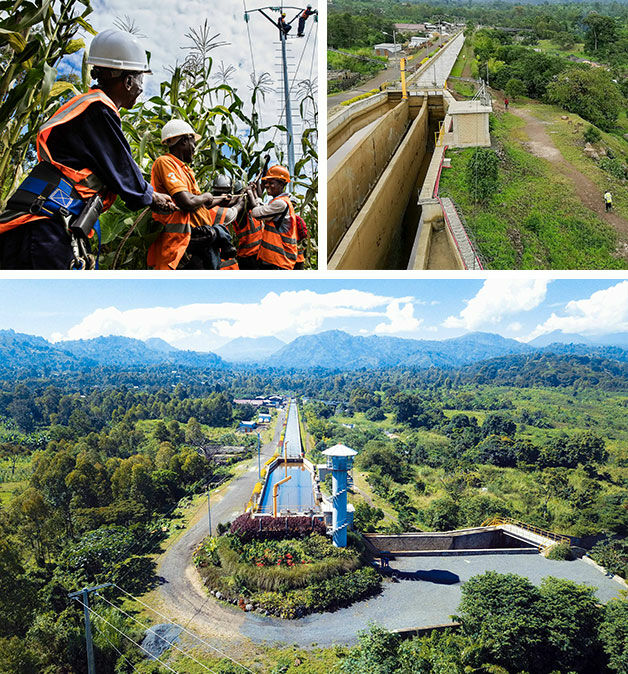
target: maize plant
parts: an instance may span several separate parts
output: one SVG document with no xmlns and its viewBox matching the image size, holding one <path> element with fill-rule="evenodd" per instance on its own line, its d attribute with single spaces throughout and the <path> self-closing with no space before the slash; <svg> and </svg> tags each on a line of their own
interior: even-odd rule
<svg viewBox="0 0 628 674">
<path fill-rule="evenodd" d="M 24 172 L 35 160 L 33 143 L 39 126 L 52 115 L 68 94 L 78 93 L 71 82 L 57 78 L 57 65 L 63 56 L 74 53 L 84 47 L 83 40 L 74 38 L 79 27 L 96 34 L 85 19 L 91 12 L 90 0 L 39 0 L 35 2 L 20 0 L 0 1 L 0 127 L 2 131 L 0 138 L 0 211 L 4 206 L 8 197 L 22 180 Z"/>
<path fill-rule="evenodd" d="M 121 113 L 123 130 L 130 143 L 134 156 L 148 180 L 153 161 L 166 151 L 160 140 L 161 127 L 172 118 L 184 119 L 201 135 L 192 164 L 200 189 L 210 191 L 213 179 L 220 174 L 229 176 L 245 184 L 258 178 L 263 167 L 265 155 L 273 151 L 280 162 L 282 155 L 272 140 L 266 140 L 269 131 L 279 127 L 261 127 L 256 109 L 259 101 L 269 90 L 269 79 L 266 72 L 252 82 L 250 105 L 246 105 L 235 90 L 228 84 L 232 71 L 221 62 L 214 75 L 212 51 L 223 45 L 205 22 L 201 27 L 191 30 L 186 36 L 191 42 L 184 62 L 171 68 L 170 79 L 160 84 L 160 93 Z M 119 199 L 101 219 L 103 235 L 102 268 L 144 269 L 147 249 L 158 235 L 158 228 L 153 225 L 150 210 L 139 214 L 131 212 Z M 315 165 L 315 130 L 309 129 L 304 134 L 304 159 L 300 161 L 295 181 L 305 193 L 297 195 L 297 212 L 303 211 L 310 228 L 317 229 L 310 219 L 316 216 L 316 187 L 315 178 L 309 182 L 302 167 Z M 316 263 L 315 246 L 309 246 L 309 260 Z"/>
</svg>

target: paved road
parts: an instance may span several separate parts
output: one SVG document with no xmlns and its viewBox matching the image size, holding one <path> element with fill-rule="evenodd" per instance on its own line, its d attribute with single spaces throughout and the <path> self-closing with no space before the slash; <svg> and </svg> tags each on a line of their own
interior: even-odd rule
<svg viewBox="0 0 628 674">
<path fill-rule="evenodd" d="M 205 504 L 199 508 L 190 528 L 158 559 L 157 574 L 163 582 L 148 600 L 149 605 L 158 604 L 158 608 L 185 626 L 189 627 L 199 633 L 231 641 L 237 634 L 237 625 L 245 618 L 242 611 L 220 603 L 211 598 L 203 586 L 192 562 L 192 552 L 208 533 L 207 510 Z M 211 507 L 213 529 L 218 523 L 230 521 L 242 513 L 249 499 L 258 477 L 257 466 L 257 457 L 254 457 L 241 475 L 212 495 Z M 279 413 L 272 442 L 263 446 L 261 452 L 264 460 L 272 455 L 279 440 L 285 414 L 283 410 Z"/>
<path fill-rule="evenodd" d="M 393 582 L 385 580 L 381 594 L 368 600 L 334 612 L 312 615 L 299 620 L 289 621 L 249 614 L 240 627 L 240 632 L 257 642 L 262 641 L 328 647 L 337 644 L 354 644 L 357 640 L 357 633 L 367 627 L 370 621 L 390 629 L 410 628 L 450 622 L 450 616 L 456 612 L 461 596 L 461 585 L 471 577 L 489 570 L 526 576 L 537 586 L 545 576 L 554 576 L 571 580 L 598 588 L 596 594 L 603 603 L 618 596 L 623 587 L 584 561 L 560 562 L 548 560 L 540 555 L 521 555 L 493 554 L 461 556 L 435 556 L 399 559 L 391 563 L 391 567 L 417 577 Z"/>
</svg>

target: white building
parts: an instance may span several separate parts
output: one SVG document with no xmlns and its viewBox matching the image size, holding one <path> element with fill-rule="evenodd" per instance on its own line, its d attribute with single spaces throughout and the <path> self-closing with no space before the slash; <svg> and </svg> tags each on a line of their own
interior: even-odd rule
<svg viewBox="0 0 628 674">
<path fill-rule="evenodd" d="M 401 51 L 401 44 L 386 43 L 382 43 L 374 46 L 375 53 L 379 56 L 389 56 L 393 54 Z"/>
</svg>

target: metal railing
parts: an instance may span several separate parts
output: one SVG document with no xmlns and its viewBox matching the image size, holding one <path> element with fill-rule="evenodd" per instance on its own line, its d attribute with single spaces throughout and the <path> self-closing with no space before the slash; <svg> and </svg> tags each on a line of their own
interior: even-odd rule
<svg viewBox="0 0 628 674">
<path fill-rule="evenodd" d="M 490 517 L 482 523 L 482 526 L 489 526 L 512 525 L 530 532 L 550 539 L 558 543 L 565 543 L 570 544 L 571 542 L 570 538 L 561 534 L 558 534 L 514 519 L 509 517 Z"/>
</svg>

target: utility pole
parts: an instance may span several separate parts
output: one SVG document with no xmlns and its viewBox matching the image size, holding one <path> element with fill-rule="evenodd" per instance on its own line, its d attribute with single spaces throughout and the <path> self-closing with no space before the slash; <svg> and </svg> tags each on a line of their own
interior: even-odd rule
<svg viewBox="0 0 628 674">
<path fill-rule="evenodd" d="M 288 74 L 286 46 L 287 40 L 287 34 L 293 22 L 294 22 L 306 8 L 293 6 L 284 6 L 283 3 L 281 7 L 274 6 L 270 6 L 246 11 L 244 17 L 247 24 L 249 20 L 249 14 L 253 12 L 258 12 L 271 22 L 279 31 L 282 57 L 283 85 L 285 107 L 286 129 L 286 142 L 288 165 L 290 175 L 293 176 L 295 163 L 292 115 Z M 290 21 L 285 21 L 284 16 L 284 10 L 298 10 Z M 267 14 L 267 10 L 280 12 L 280 17 L 276 22 L 272 17 Z M 314 14 L 316 22 L 318 19 L 318 15 Z"/>
<path fill-rule="evenodd" d="M 85 630 L 86 646 L 88 666 L 88 674 L 96 674 L 91 629 L 89 602 L 88 594 L 92 592 L 114 585 L 111 583 L 107 583 L 101 585 L 83 589 L 83 590 L 68 594 L 69 598 L 76 598 L 82 595 L 82 601 L 84 609 Z"/>
<path fill-rule="evenodd" d="M 210 485 L 208 482 L 207 489 L 207 498 L 208 518 L 208 522 L 209 534 L 211 537 L 212 533 L 211 514 L 210 497 Z"/>
<path fill-rule="evenodd" d="M 258 461 L 258 481 L 262 482 L 261 481 L 261 450 L 260 435 L 258 431 L 257 435 L 257 439 Z"/>
</svg>

